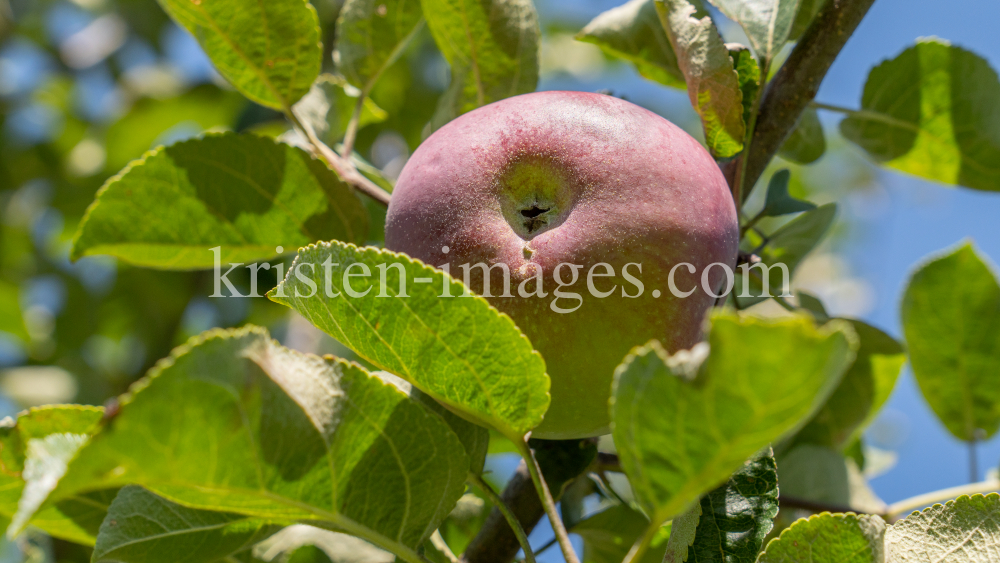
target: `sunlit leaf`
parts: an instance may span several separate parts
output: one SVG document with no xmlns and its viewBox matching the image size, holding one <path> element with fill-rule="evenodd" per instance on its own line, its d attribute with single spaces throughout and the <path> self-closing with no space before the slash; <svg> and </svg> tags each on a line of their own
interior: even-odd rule
<svg viewBox="0 0 1000 563">
<path fill-rule="evenodd" d="M 673 48 L 656 11 L 655 0 L 630 0 L 629 2 L 600 14 L 579 32 L 576 39 L 597 45 L 608 54 L 631 62 L 642 76 L 668 86 L 682 89 L 686 87 L 685 78 L 679 67 Z M 701 7 L 700 0 L 694 5 Z"/>
<path fill-rule="evenodd" d="M 663 522 L 687 510 L 703 494 L 720 485 L 749 458 L 765 446 L 800 427 L 834 390 L 854 356 L 855 338 L 848 324 L 835 321 L 817 329 L 812 319 L 806 316 L 769 320 L 720 312 L 712 314 L 707 343 L 669 357 L 657 342 L 635 349 L 616 372 L 611 405 L 613 436 L 621 462 L 641 506 L 654 522 Z"/>
<path fill-rule="evenodd" d="M 742 95 L 743 115 L 744 124 L 748 124 L 751 118 L 754 105 L 757 101 L 757 97 L 760 89 L 760 69 L 756 60 L 750 50 L 740 44 L 726 44 L 738 75 L 739 87 Z"/>
<path fill-rule="evenodd" d="M 757 563 L 798 563 L 804 561 L 816 563 L 880 563 L 884 561 L 884 537 L 886 533 L 886 523 L 881 517 L 872 515 L 834 514 L 825 512 L 795 522 L 777 537 L 769 542 L 765 550 L 757 559 Z"/>
<path fill-rule="evenodd" d="M 347 0 L 341 8 L 337 26 L 337 41 L 334 56 L 338 71 L 355 87 L 364 92 L 369 92 L 384 70 L 395 62 L 414 36 L 423 28 L 424 22 L 419 0 Z"/>
<path fill-rule="evenodd" d="M 728 50 L 709 15 L 689 0 L 656 0 L 656 7 L 663 26 L 667 31 L 681 70 L 685 77 L 690 100 L 701 118 L 708 146 L 715 157 L 732 157 L 742 149 L 745 130 L 743 115 L 742 94 L 738 75 Z"/>
<path fill-rule="evenodd" d="M 238 514 L 279 523 L 299 521 L 350 533 L 389 550 L 415 549 L 438 527 L 462 493 L 470 462 L 460 442 L 444 421 L 393 387 L 355 365 L 331 357 L 321 358 L 292 351 L 275 343 L 262 328 L 250 327 L 232 331 L 211 331 L 175 351 L 121 401 L 120 412 L 80 450 L 44 506 L 92 489 L 137 484 L 172 502 L 192 508 Z"/>
<path fill-rule="evenodd" d="M 227 133 L 207 136 L 154 150 L 106 183 L 85 216 L 74 241 L 73 258 L 105 253 L 136 265 L 166 269 L 212 268 L 218 259 L 225 271 L 233 263 L 266 260 L 278 254 L 277 245 L 286 253 L 317 240 L 340 239 L 364 243 L 369 219 L 360 199 L 331 170 L 303 150 L 260 137 Z"/>
<path fill-rule="evenodd" d="M 886 551 L 886 561 L 905 563 L 930 563 L 941 561 L 952 563 L 987 563 L 995 559 L 1000 543 L 1000 495 L 993 493 L 986 495 L 961 496 L 942 505 L 937 504 L 920 512 L 916 512 L 891 526 L 885 533 Z"/>
<path fill-rule="evenodd" d="M 38 508 L 64 470 L 66 462 L 95 429 L 103 414 L 102 408 L 72 405 L 40 407 L 24 412 L 7 426 L 0 427 L 0 518 L 5 528 L 13 522 L 12 531 L 19 531 L 29 524 L 55 537 L 83 544 L 92 544 L 107 508 L 117 491 L 113 489 L 72 496 L 37 513 Z M 25 478 L 33 482 L 25 488 Z"/>
<path fill-rule="evenodd" d="M 798 9 L 800 0 L 708 0 L 730 19 L 740 24 L 746 33 L 754 50 L 762 60 L 768 62 L 772 61 L 785 44 L 790 34 Z"/>
<path fill-rule="evenodd" d="M 483 298 L 466 294 L 465 287 L 442 272 L 400 254 L 374 248 L 362 248 L 337 242 L 316 244 L 301 250 L 286 279 L 268 297 L 290 307 L 373 364 L 404 379 L 469 420 L 491 427 L 516 440 L 540 423 L 549 403 L 549 382 L 543 360 L 509 318 L 487 304 Z M 446 291 L 454 297 L 441 297 Z"/>
<path fill-rule="evenodd" d="M 913 372 L 923 396 L 939 419 L 954 436 L 962 440 L 977 440 L 977 431 L 982 430 L 987 438 L 994 435 L 1000 427 L 1000 387 L 996 383 L 1000 367 L 1000 286 L 995 275 L 969 242 L 922 265 L 913 275 L 905 292 L 901 308 L 902 324 Z"/>
<path fill-rule="evenodd" d="M 907 357 L 902 345 L 886 333 L 861 321 L 848 320 L 857 334 L 859 342 L 856 360 L 845 374 L 839 386 L 813 418 L 795 437 L 795 443 L 812 443 L 841 450 L 857 437 L 858 432 L 873 419 L 890 395 Z"/>
<path fill-rule="evenodd" d="M 841 122 L 841 131 L 845 137 L 863 148 L 877 161 L 890 168 L 932 180 L 981 190 L 1000 191 L 1000 80 L 987 61 L 974 53 L 936 39 L 922 40 L 896 57 L 873 68 L 867 79 L 861 105 L 862 109 Z"/>
<path fill-rule="evenodd" d="M 258 104 L 280 110 L 289 108 L 308 91 L 319 73 L 323 56 L 318 18 L 315 9 L 305 0 L 268 0 L 264 2 L 242 2 L 238 0 L 157 0 L 168 14 L 195 36 L 220 73 L 243 94 Z"/>
<path fill-rule="evenodd" d="M 472 109 L 512 96 L 535 91 L 538 82 L 540 31 L 536 12 L 532 0 L 422 0 L 421 4 L 430 30 L 438 46 L 451 68 L 451 85 L 441 98 L 433 122 L 435 128 Z"/>
</svg>

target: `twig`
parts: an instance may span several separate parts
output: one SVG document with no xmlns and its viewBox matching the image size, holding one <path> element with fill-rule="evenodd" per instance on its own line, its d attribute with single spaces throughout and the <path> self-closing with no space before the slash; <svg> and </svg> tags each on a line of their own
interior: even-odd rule
<svg viewBox="0 0 1000 563">
<path fill-rule="evenodd" d="M 390 199 L 390 194 L 360 173 L 349 159 L 339 155 L 319 139 L 312 127 L 298 119 L 290 109 L 285 112 L 287 118 L 301 131 L 305 134 L 316 154 L 332 168 L 342 180 L 382 204 L 388 206 Z"/>
<path fill-rule="evenodd" d="M 493 503 L 502 514 L 513 531 L 525 555 L 525 561 L 528 563 L 535 563 L 534 555 L 527 537 L 517 518 L 499 495 L 478 475 L 472 472 L 468 473 L 467 480 L 485 494 L 489 500 Z"/>
<path fill-rule="evenodd" d="M 916 496 L 891 504 L 887 509 L 885 514 L 888 519 L 893 520 L 912 511 L 926 506 L 956 498 L 963 495 L 983 494 L 1000 491 L 1000 481 L 994 480 L 989 480 L 935 491 Z"/>
<path fill-rule="evenodd" d="M 875 0 L 827 0 L 788 58 L 768 85 L 763 98 L 751 145 L 741 156 L 725 164 L 724 171 L 732 183 L 738 180 L 750 190 L 796 125 L 801 114 L 817 94 L 820 85 L 828 70 Z M 735 178 L 743 166 L 744 159 L 748 159 L 742 178 Z"/>
<path fill-rule="evenodd" d="M 525 438 L 515 444 L 526 464 L 541 501 L 564 556 L 566 563 L 580 563 L 569 538 L 568 533 L 555 506 L 555 501 L 543 477 L 538 463 Z"/>
<path fill-rule="evenodd" d="M 493 508 L 482 526 L 461 557 L 463 563 L 507 563 L 513 560 L 520 546 L 511 528 L 497 507 Z M 523 529 L 529 534 L 544 514 L 544 510 L 537 495 L 525 462 L 522 461 L 509 481 L 501 495 L 503 501 L 517 517 Z"/>
<path fill-rule="evenodd" d="M 343 140 L 343 147 L 342 154 L 349 155 L 353 152 L 354 144 L 359 128 L 360 120 L 363 110 L 365 101 L 368 94 L 367 92 L 362 92 L 356 103 Z"/>
</svg>

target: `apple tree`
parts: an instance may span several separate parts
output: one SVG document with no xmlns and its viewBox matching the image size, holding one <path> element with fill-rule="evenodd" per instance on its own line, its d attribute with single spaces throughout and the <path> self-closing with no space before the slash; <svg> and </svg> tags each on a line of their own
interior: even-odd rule
<svg viewBox="0 0 1000 563">
<path fill-rule="evenodd" d="M 228 86 L 279 125 L 205 134 L 156 147 L 104 182 L 75 231 L 70 257 L 109 256 L 168 287 L 190 271 L 220 299 L 241 295 L 272 300 L 338 341 L 341 354 L 320 356 L 285 346 L 259 325 L 209 330 L 156 357 L 145 376 L 104 406 L 52 405 L 28 409 L 0 429 L 0 512 L 11 538 L 32 530 L 89 548 L 92 562 L 325 561 L 315 537 L 338 543 L 343 561 L 504 562 L 559 551 L 568 563 L 996 561 L 1000 534 L 999 484 L 986 481 L 885 505 L 866 486 L 862 433 L 886 402 L 906 361 L 937 418 L 957 439 L 973 443 L 1000 430 L 1000 281 L 971 243 L 944 251 L 916 267 L 899 307 L 905 343 L 858 319 L 832 317 L 815 295 L 788 293 L 789 276 L 829 233 L 838 204 L 817 205 L 796 192 L 781 161 L 809 165 L 827 152 L 820 112 L 841 113 L 840 134 L 881 166 L 965 189 L 1000 192 L 1000 80 L 984 58 L 940 39 L 923 39 L 871 69 L 856 108 L 835 107 L 814 100 L 824 76 L 875 0 L 631 0 L 596 17 L 575 35 L 666 88 L 685 89 L 701 122 L 700 143 L 658 116 L 605 94 L 537 94 L 542 33 L 533 0 L 345 0 L 329 26 L 306 0 L 158 0 L 164 12 L 194 37 Z M 616 293 L 605 303 L 579 298 L 594 314 L 564 313 L 549 303 L 521 307 L 481 289 L 497 264 L 510 265 L 516 284 L 557 245 L 588 270 L 568 285 L 548 268 L 534 281 L 585 288 L 595 262 L 625 275 L 627 263 L 664 264 L 662 276 L 634 287 L 656 293 L 641 302 Z M 374 94 L 427 33 L 448 68 L 448 87 L 424 113 L 378 106 Z M 400 174 L 386 174 L 356 151 L 368 125 L 411 119 L 421 145 Z M 710 285 L 697 303 L 665 295 L 681 261 L 698 263 L 684 283 Z M 501 491 L 485 464 L 488 455 L 515 452 L 521 463 Z M 725 43 L 716 25 L 723 17 L 743 28 L 748 44 Z M 527 537 L 545 516 L 556 537 L 546 546 L 530 546 Z M 477 259 L 488 263 L 477 279 L 457 266 Z M 779 316 L 760 314 L 767 302 L 784 310 Z M 583 538 L 583 553 L 576 553 L 569 534 Z"/>
</svg>

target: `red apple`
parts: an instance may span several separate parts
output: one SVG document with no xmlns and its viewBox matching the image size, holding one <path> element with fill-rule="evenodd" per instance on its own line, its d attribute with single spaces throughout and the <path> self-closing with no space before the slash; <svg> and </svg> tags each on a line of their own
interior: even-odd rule
<svg viewBox="0 0 1000 563">
<path fill-rule="evenodd" d="M 713 158 L 696 140 L 662 117 L 628 102 L 605 95 L 576 92 L 541 92 L 506 99 L 463 115 L 436 131 L 412 154 L 396 185 L 386 219 L 386 246 L 438 267 L 447 265 L 454 278 L 463 279 L 463 264 L 498 265 L 490 272 L 490 303 L 513 319 L 545 359 L 551 380 L 551 406 L 532 436 L 557 440 L 595 436 L 609 431 L 608 401 L 614 370 L 631 348 L 656 338 L 670 351 L 689 348 L 699 341 L 705 312 L 716 300 L 702 288 L 702 275 L 708 267 L 708 289 L 720 294 L 727 282 L 724 268 L 736 265 L 738 230 L 737 214 L 726 182 Z M 485 296 L 483 269 L 471 266 L 470 287 Z M 675 269 L 676 296 L 667 283 L 671 268 L 685 262 L 694 266 L 694 274 L 685 265 Z M 504 296 L 501 263 L 510 270 L 510 296 Z M 545 298 L 535 293 L 540 270 Z M 570 285 L 573 267 L 559 264 L 577 265 L 578 278 Z M 678 296 L 696 287 L 688 297 Z"/>
</svg>

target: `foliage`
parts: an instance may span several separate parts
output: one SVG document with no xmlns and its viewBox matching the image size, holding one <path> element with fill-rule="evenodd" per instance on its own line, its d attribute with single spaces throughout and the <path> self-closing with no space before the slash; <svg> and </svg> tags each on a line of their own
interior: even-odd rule
<svg viewBox="0 0 1000 563">
<path fill-rule="evenodd" d="M 56 42 L 32 8 L 17 3 L 10 36 L 6 1 L 0 0 L 0 39 L 7 45 L 46 44 L 35 66 L 43 84 L 0 84 L 0 208 L 0 338 L 25 356 L 9 363 L 74 371 L 81 391 L 58 400 L 98 404 L 37 406 L 0 422 L 0 520 L 11 539 L 41 537 L 56 542 L 60 561 L 319 562 L 331 560 L 328 550 L 307 541 L 265 550 L 282 533 L 305 527 L 349 546 L 351 560 L 451 561 L 490 526 L 508 528 L 492 507 L 540 516 L 545 511 L 568 561 L 575 563 L 563 524 L 583 539 L 585 562 L 989 561 L 1000 540 L 1000 495 L 920 498 L 921 506 L 887 507 L 869 491 L 863 472 L 862 433 L 885 404 L 907 359 L 930 409 L 955 438 L 974 443 L 1000 430 L 1000 282 L 987 260 L 967 242 L 918 266 L 900 306 L 904 342 L 858 319 L 832 318 L 818 297 L 786 291 L 792 275 L 831 233 L 839 203 L 800 188 L 802 169 L 831 152 L 819 111 L 843 113 L 839 133 L 884 167 L 951 185 L 1000 192 L 1000 80 L 984 58 L 940 39 L 923 39 L 870 71 L 858 110 L 814 102 L 788 121 L 772 155 L 800 166 L 773 171 L 762 194 L 741 183 L 761 124 L 761 97 L 780 94 L 772 73 L 799 60 L 829 12 L 819 0 L 631 0 L 596 17 L 574 36 L 661 86 L 686 90 L 711 155 L 727 170 L 742 224 L 734 289 L 709 315 L 701 343 L 669 354 L 656 339 L 631 351 L 615 372 L 611 404 L 612 442 L 531 440 L 550 403 L 545 360 L 515 323 L 442 269 L 381 248 L 386 209 L 401 162 L 431 132 L 466 112 L 538 88 L 548 39 L 565 31 L 541 26 L 532 0 L 347 0 L 341 3 L 271 0 L 123 0 L 73 10 L 89 23 Z M 77 76 L 50 68 L 55 56 L 81 77 L 129 41 L 133 53 L 174 33 L 207 62 L 183 55 L 196 79 L 180 80 L 180 71 L 116 61 L 120 105 L 88 117 L 73 104 Z M 520 454 L 535 487 L 529 498 L 493 495 L 489 456 Z M 11 138 L 21 111 L 59 112 L 60 126 L 45 136 Z M 92 63 L 70 41 L 89 30 L 109 42 L 127 22 L 130 36 Z M 723 16 L 744 30 L 749 46 L 724 42 L 718 23 Z M 62 302 L 44 306 L 35 294 L 47 282 Z M 815 513 L 793 522 L 783 506 L 779 500 Z M 756 306 L 772 300 L 787 313 L 770 319 Z M 300 346 L 320 331 L 330 336 L 322 345 Z M 812 98 L 818 85 L 800 84 L 795 94 Z M 225 293 L 270 298 L 204 300 Z"/>
</svg>

